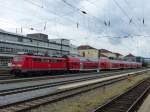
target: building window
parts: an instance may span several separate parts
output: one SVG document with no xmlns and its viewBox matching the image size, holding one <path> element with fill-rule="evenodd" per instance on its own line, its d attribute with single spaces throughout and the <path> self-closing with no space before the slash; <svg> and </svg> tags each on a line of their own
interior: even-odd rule
<svg viewBox="0 0 150 112">
<path fill-rule="evenodd" d="M 85 52 L 83 52 L 83 57 L 85 57 Z"/>
<path fill-rule="evenodd" d="M 10 63 L 12 59 L 12 57 L 0 57 L 0 65 L 1 67 L 8 66 L 8 63 Z"/>
<path fill-rule="evenodd" d="M 22 42 L 23 40 L 23 38 L 22 37 L 18 37 L 18 42 Z"/>
<path fill-rule="evenodd" d="M 32 38 L 31 40 L 30 38 L 30 42 L 33 42 Z"/>
<path fill-rule="evenodd" d="M 0 52 L 8 53 L 12 53 L 13 52 L 13 48 L 4 47 L 0 47 Z"/>
</svg>

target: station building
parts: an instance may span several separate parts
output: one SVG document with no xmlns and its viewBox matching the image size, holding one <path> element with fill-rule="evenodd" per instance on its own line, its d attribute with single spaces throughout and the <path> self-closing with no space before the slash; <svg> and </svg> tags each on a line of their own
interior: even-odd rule
<svg viewBox="0 0 150 112">
<path fill-rule="evenodd" d="M 129 61 L 133 62 L 131 61 L 135 62 L 136 60 L 136 56 L 134 56 L 134 55 L 130 53 L 131 54 L 126 55 L 124 58 L 125 60 Z"/>
<path fill-rule="evenodd" d="M 8 66 L 8 64 L 15 55 L 19 53 L 17 52 L 31 52 L 35 54 L 42 54 L 46 53 L 50 54 L 55 55 L 55 54 L 66 55 L 70 54 L 70 41 L 67 39 L 48 39 L 48 35 L 42 34 L 43 33 L 27 34 L 26 36 L 14 33 L 7 32 L 2 30 L 0 30 L 0 67 L 4 67 Z"/>
<path fill-rule="evenodd" d="M 95 48 L 88 45 L 82 45 L 78 47 L 78 52 L 80 56 L 88 58 L 98 58 L 99 51 L 97 51 L 99 50 Z"/>
<path fill-rule="evenodd" d="M 106 57 L 110 59 L 121 59 L 119 60 L 123 59 L 123 55 L 119 53 L 115 53 L 105 49 L 97 49 L 88 45 L 82 45 L 78 47 L 78 51 L 80 56 L 90 58 L 95 58 Z"/>
<path fill-rule="evenodd" d="M 123 59 L 123 55 L 119 53 L 117 53 L 104 49 L 99 49 L 99 56 L 102 57 L 100 56 L 104 57 L 108 57 L 110 59 L 117 59 L 122 60 Z"/>
</svg>

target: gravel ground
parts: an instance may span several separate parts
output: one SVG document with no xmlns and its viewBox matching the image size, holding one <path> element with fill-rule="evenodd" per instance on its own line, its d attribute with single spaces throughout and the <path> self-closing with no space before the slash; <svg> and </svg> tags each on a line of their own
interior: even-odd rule
<svg viewBox="0 0 150 112">
<path fill-rule="evenodd" d="M 91 91 L 86 93 L 75 96 L 71 98 L 66 99 L 62 101 L 57 102 L 57 103 L 45 105 L 46 106 L 41 106 L 35 109 L 29 111 L 32 112 L 89 112 L 95 108 L 99 105 L 103 103 L 109 99 L 119 94 L 120 94 L 139 81 L 145 78 L 150 76 L 150 73 L 147 73 L 147 74 L 140 76 L 134 77 L 136 78 L 131 78 L 131 80 L 120 81 L 122 82 L 120 83 L 116 83 L 116 84 L 94 90 Z"/>
<path fill-rule="evenodd" d="M 137 111 L 140 112 L 150 112 L 150 94 L 149 94 L 146 99 L 143 103 L 139 110 Z"/>
</svg>

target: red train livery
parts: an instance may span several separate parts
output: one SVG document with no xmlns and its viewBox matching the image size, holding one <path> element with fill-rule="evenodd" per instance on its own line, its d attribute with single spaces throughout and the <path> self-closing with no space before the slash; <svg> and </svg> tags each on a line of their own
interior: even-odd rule
<svg viewBox="0 0 150 112">
<path fill-rule="evenodd" d="M 14 57 L 11 63 L 11 74 L 19 75 L 32 74 L 36 74 L 41 73 L 43 74 L 47 73 L 49 74 L 53 72 L 55 73 L 58 72 L 73 72 L 88 71 L 95 70 L 99 72 L 100 70 L 115 69 L 135 68 L 142 67 L 142 63 L 124 61 L 118 60 L 109 60 L 111 59 L 101 57 L 100 59 L 95 59 L 80 57 L 73 57 L 69 56 L 61 57 L 50 57 L 42 56 L 24 55 L 18 55 Z"/>
</svg>

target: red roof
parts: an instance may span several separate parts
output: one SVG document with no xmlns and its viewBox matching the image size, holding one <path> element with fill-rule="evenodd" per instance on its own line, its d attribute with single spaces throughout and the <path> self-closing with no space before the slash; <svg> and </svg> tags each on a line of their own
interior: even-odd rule
<svg viewBox="0 0 150 112">
<path fill-rule="evenodd" d="M 124 57 L 136 57 L 130 53 L 131 54 L 129 54 Z"/>
<path fill-rule="evenodd" d="M 97 49 L 88 45 L 82 45 L 78 47 L 78 50 L 82 50 L 93 49 Z"/>
<path fill-rule="evenodd" d="M 100 54 L 101 57 L 109 57 L 103 54 Z"/>
<path fill-rule="evenodd" d="M 99 49 L 99 51 L 105 53 L 103 52 L 108 53 L 113 53 L 111 51 L 104 49 Z"/>
<path fill-rule="evenodd" d="M 124 56 L 122 54 L 118 53 L 113 53 L 119 56 Z"/>
</svg>

